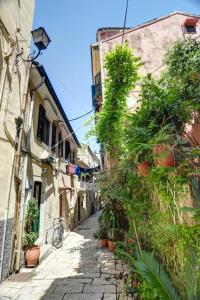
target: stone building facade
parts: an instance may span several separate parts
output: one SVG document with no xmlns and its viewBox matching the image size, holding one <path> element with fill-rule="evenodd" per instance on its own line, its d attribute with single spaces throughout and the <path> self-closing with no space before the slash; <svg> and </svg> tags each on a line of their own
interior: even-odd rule
<svg viewBox="0 0 200 300">
<path fill-rule="evenodd" d="M 128 43 L 128 46 L 132 48 L 135 55 L 141 58 L 143 65 L 140 69 L 141 76 L 151 73 L 157 78 L 165 68 L 164 60 L 164 56 L 168 48 L 178 39 L 182 40 L 190 37 L 199 39 L 200 31 L 200 17 L 198 16 L 180 12 L 176 12 L 163 17 L 154 19 L 150 21 L 126 30 L 125 31 L 124 41 Z M 104 95 L 104 82 L 106 75 L 104 67 L 104 61 L 106 54 L 110 51 L 117 45 L 121 45 L 122 39 L 122 28 L 100 28 L 97 32 L 96 41 L 91 47 L 92 76 L 93 82 L 93 103 L 96 107 L 97 112 L 101 109 L 101 105 Z M 128 100 L 127 98 L 128 105 L 133 111 L 139 106 L 139 96 L 141 88 L 138 84 L 130 94 Z M 193 131 L 200 143 L 199 124 Z M 109 166 L 109 161 L 105 153 L 104 157 L 105 163 Z"/>
<path fill-rule="evenodd" d="M 37 199 L 40 215 L 38 222 L 38 231 L 39 237 L 38 242 L 41 247 L 41 255 L 40 259 L 42 259 L 52 247 L 52 236 L 54 229 L 54 223 L 57 218 L 63 218 L 64 226 L 66 232 L 72 230 L 76 224 L 75 210 L 77 199 L 77 185 L 78 179 L 76 175 L 68 174 L 66 160 L 76 165 L 77 157 L 77 152 L 80 145 L 78 140 L 68 120 L 54 89 L 43 66 L 38 63 L 34 63 L 30 73 L 29 98 L 27 108 L 30 109 L 31 95 L 31 91 L 39 85 L 35 95 L 32 115 L 32 119 L 30 139 L 30 147 L 28 150 L 28 162 L 26 178 L 25 198 L 24 202 L 25 208 L 31 196 Z M 25 209 L 22 215 L 25 215 Z"/>
<path fill-rule="evenodd" d="M 17 56 L 23 47 L 24 57 L 28 57 L 30 49 L 32 24 L 34 9 L 34 0 L 23 0 L 19 1 L 7 0 L 1 0 L 0 3 L 0 154 L 1 152 L 0 161 L 0 183 L 1 187 L 0 206 L 0 281 L 9 275 L 9 271 L 12 267 L 12 263 L 11 259 L 13 250 L 15 246 L 14 241 L 16 226 L 15 220 L 16 218 L 16 211 L 19 191 L 18 190 L 18 180 L 15 176 L 16 154 L 18 139 L 18 131 L 19 121 L 23 114 L 24 100 L 24 94 L 26 93 L 27 73 L 27 64 L 21 60 L 19 64 L 16 63 Z"/>
</svg>

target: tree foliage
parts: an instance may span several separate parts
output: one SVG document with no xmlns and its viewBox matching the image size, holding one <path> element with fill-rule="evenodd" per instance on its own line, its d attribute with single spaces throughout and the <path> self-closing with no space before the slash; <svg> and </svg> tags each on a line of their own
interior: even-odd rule
<svg viewBox="0 0 200 300">
<path fill-rule="evenodd" d="M 97 136 L 100 142 L 104 144 L 105 148 L 110 152 L 114 149 L 120 149 L 121 145 L 121 139 L 123 132 L 123 126 L 127 111 L 127 103 L 126 105 L 127 98 L 130 92 L 134 87 L 136 82 L 138 79 L 138 71 L 140 64 L 140 60 L 134 56 L 126 44 L 125 46 L 118 46 L 106 56 L 105 63 L 106 75 L 105 84 L 105 88 L 104 101 L 101 112 L 98 115 L 98 119 L 96 129 Z"/>
<path fill-rule="evenodd" d="M 107 175 L 101 190 L 103 200 L 104 197 L 114 204 L 118 202 L 122 203 L 124 212 L 129 223 L 127 237 L 131 239 L 134 244 L 139 244 L 142 249 L 154 252 L 155 256 L 164 266 L 170 274 L 175 284 L 179 285 L 179 290 L 183 299 L 187 299 L 186 285 L 182 278 L 190 246 L 196 254 L 198 259 L 192 260 L 190 265 L 197 264 L 197 269 L 199 273 L 200 241 L 200 221 L 194 213 L 183 211 L 182 207 L 188 202 L 193 206 L 200 202 L 200 197 L 194 186 L 194 182 L 198 185 L 198 178 L 191 177 L 191 173 L 199 176 L 199 148 L 191 148 L 189 140 L 183 138 L 185 123 L 190 123 L 194 117 L 199 118 L 200 106 L 200 44 L 194 40 L 189 39 L 182 41 L 177 41 L 167 52 L 165 59 L 166 67 L 159 79 L 155 78 L 150 74 L 141 79 L 142 83 L 140 98 L 140 105 L 134 113 L 127 111 L 126 104 L 126 98 L 135 85 L 139 78 L 138 69 L 141 63 L 138 59 L 134 57 L 128 47 L 117 48 L 107 56 L 105 65 L 107 73 L 107 79 L 105 87 L 105 100 L 101 111 L 98 117 L 97 130 L 98 138 L 109 151 L 117 149 L 123 150 L 123 154 L 119 157 L 117 168 L 111 170 L 111 174 Z M 143 272 L 145 284 L 150 285 L 160 280 L 165 281 L 172 293 L 165 296 L 162 295 L 162 285 L 157 295 L 158 299 L 179 299 L 168 278 L 163 275 L 164 269 L 153 260 L 143 254 L 142 261 L 137 267 Z M 176 154 L 177 167 L 162 167 L 157 164 L 153 148 L 157 144 L 171 144 Z M 149 164 L 149 171 L 148 176 L 142 177 L 137 168 L 137 164 L 147 160 Z M 195 282 L 196 292 L 192 288 L 192 281 L 188 280 L 191 289 L 187 288 L 190 297 L 198 297 L 198 284 Z M 194 279 L 199 282 L 199 276 L 195 275 Z M 128 250 L 132 249 L 128 246 Z"/>
</svg>

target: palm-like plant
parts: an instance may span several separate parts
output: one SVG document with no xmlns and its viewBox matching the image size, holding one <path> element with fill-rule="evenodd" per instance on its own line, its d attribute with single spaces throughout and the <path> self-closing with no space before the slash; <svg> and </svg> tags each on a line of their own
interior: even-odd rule
<svg viewBox="0 0 200 300">
<path fill-rule="evenodd" d="M 200 298 L 200 265 L 198 256 L 192 251 L 191 251 L 187 259 L 184 270 L 183 280 L 186 292 L 187 295 L 186 300 L 199 300 Z"/>
<path fill-rule="evenodd" d="M 153 295 L 159 299 L 164 300 L 181 300 L 179 294 L 173 284 L 171 279 L 167 273 L 164 268 L 154 257 L 152 253 L 149 253 L 142 251 L 138 258 L 139 259 L 134 262 L 134 265 L 136 269 L 135 271 L 147 282 L 152 290 Z"/>
</svg>

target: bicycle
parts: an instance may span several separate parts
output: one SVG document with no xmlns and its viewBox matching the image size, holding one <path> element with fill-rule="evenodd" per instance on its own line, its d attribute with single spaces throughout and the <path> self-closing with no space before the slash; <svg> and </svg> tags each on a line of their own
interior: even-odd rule
<svg viewBox="0 0 200 300">
<path fill-rule="evenodd" d="M 54 218 L 53 225 L 54 230 L 53 233 L 52 240 L 52 244 L 56 249 L 57 247 L 57 249 L 62 247 L 63 245 L 64 231 L 63 218 Z"/>
</svg>

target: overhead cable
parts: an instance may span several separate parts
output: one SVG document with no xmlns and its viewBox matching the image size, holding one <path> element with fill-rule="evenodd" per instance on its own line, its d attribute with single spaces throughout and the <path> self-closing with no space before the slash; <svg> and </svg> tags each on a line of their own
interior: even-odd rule
<svg viewBox="0 0 200 300">
<path fill-rule="evenodd" d="M 80 116 L 73 119 L 69 120 L 71 122 L 79 119 L 84 117 L 94 111 L 95 108 L 93 106 L 93 109 L 83 115 Z"/>
<path fill-rule="evenodd" d="M 126 26 L 127 15 L 128 9 L 129 0 L 127 0 L 126 3 L 126 7 L 124 19 L 123 31 L 122 36 L 122 45 L 123 47 L 124 39 L 124 38 Z"/>
</svg>

